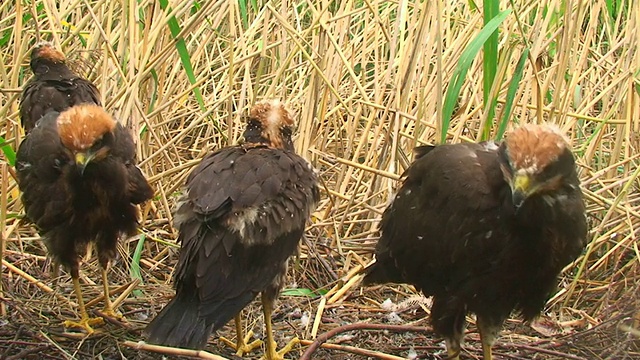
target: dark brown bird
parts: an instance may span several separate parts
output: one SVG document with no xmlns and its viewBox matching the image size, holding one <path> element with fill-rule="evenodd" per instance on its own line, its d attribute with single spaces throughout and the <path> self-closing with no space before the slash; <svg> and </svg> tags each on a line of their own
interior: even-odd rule
<svg viewBox="0 0 640 360">
<path fill-rule="evenodd" d="M 41 42 L 35 46 L 31 53 L 30 66 L 34 75 L 32 79 L 24 86 L 20 103 L 20 114 L 21 124 L 26 134 L 30 132 L 41 118 L 50 111 L 61 112 L 72 106 L 84 103 L 101 105 L 99 90 L 93 83 L 79 76 L 68 68 L 65 55 L 48 42 Z"/>
<path fill-rule="evenodd" d="M 283 285 L 287 268 L 287 260 L 296 250 L 305 228 L 305 224 L 319 199 L 319 191 L 315 174 L 308 162 L 294 152 L 291 136 L 294 122 L 290 112 L 279 100 L 267 100 L 255 104 L 250 112 L 244 134 L 245 143 L 221 149 L 206 156 L 188 177 L 183 202 L 178 206 L 174 221 L 178 229 L 181 249 L 174 279 L 176 295 L 147 327 L 148 341 L 152 343 L 188 348 L 203 349 L 211 332 L 219 329 L 235 316 L 236 323 L 238 356 L 260 343 L 246 344 L 247 339 L 243 338 L 240 311 L 260 293 L 266 325 L 266 359 L 281 359 L 290 346 L 276 353 L 271 326 L 271 317 L 274 301 Z"/>
<path fill-rule="evenodd" d="M 91 326 L 102 322 L 101 318 L 90 319 L 85 308 L 78 278 L 80 257 L 86 254 L 87 247 L 90 243 L 95 247 L 102 272 L 105 300 L 105 314 L 111 316 L 116 315 L 109 298 L 107 271 L 109 263 L 115 256 L 117 241 L 121 234 L 135 234 L 138 223 L 138 211 L 135 205 L 150 199 L 154 193 L 136 164 L 135 144 L 127 129 L 117 122 L 99 106 L 84 104 L 72 107 L 61 113 L 53 112 L 47 113 L 21 143 L 17 153 L 16 167 L 18 182 L 27 217 L 36 225 L 52 258 L 70 271 L 78 301 L 81 318 L 80 322 L 66 321 L 64 326 L 84 328 L 89 334 L 93 331 Z"/>
<path fill-rule="evenodd" d="M 393 202 L 384 212 L 380 226 L 381 236 L 376 248 L 376 262 L 369 268 L 364 283 L 410 283 L 427 296 L 433 296 L 431 319 L 435 331 L 445 338 L 450 358 L 458 359 L 467 313 L 475 313 L 482 342 L 484 359 L 492 359 L 491 347 L 501 328 L 503 321 L 515 310 L 528 321 L 539 315 L 556 286 L 561 270 L 578 257 L 585 247 L 587 235 L 586 214 L 573 156 L 568 142 L 556 127 L 548 125 L 525 125 L 511 132 L 501 145 L 490 142 L 418 147 L 414 161 L 404 174 L 404 181 Z"/>
</svg>

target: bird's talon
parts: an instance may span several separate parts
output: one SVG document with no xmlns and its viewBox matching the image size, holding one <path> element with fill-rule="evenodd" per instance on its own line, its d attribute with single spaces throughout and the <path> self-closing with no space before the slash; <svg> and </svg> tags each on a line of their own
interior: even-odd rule
<svg viewBox="0 0 640 360">
<path fill-rule="evenodd" d="M 107 317 L 109 317 L 118 320 L 123 320 L 125 319 L 123 315 L 119 312 L 113 309 L 109 308 L 106 308 L 102 310 L 102 314 L 103 314 Z"/>
<path fill-rule="evenodd" d="M 258 339 L 250 343 L 247 343 L 245 339 L 245 341 L 244 346 L 240 349 L 237 350 L 236 355 L 239 356 L 243 356 L 244 354 L 252 352 L 254 349 L 259 348 L 262 346 L 263 342 L 262 340 Z"/>
<path fill-rule="evenodd" d="M 284 355 L 291 351 L 294 347 L 300 343 L 300 340 L 296 337 L 294 337 L 289 343 L 280 350 L 275 352 L 269 356 L 266 354 L 260 359 L 263 360 L 285 360 L 285 359 Z M 275 349 L 277 348 L 277 345 L 274 341 L 272 348 Z"/>
<path fill-rule="evenodd" d="M 84 330 L 88 334 L 94 333 L 93 327 L 103 325 L 105 321 L 101 317 L 91 318 L 86 317 L 78 321 L 67 320 L 63 322 L 64 327 L 69 328 L 78 328 Z"/>
<path fill-rule="evenodd" d="M 221 336 L 219 339 L 223 344 L 227 345 L 227 346 L 235 349 L 236 345 L 235 343 L 226 338 Z"/>
<path fill-rule="evenodd" d="M 248 342 L 251 338 L 253 336 L 253 332 L 250 330 L 240 342 L 233 342 L 230 340 L 220 336 L 220 341 L 232 348 L 236 350 L 235 355 L 242 357 L 244 354 L 252 352 L 254 349 L 259 347 L 263 344 L 262 340 L 255 340 L 249 344 Z"/>
</svg>

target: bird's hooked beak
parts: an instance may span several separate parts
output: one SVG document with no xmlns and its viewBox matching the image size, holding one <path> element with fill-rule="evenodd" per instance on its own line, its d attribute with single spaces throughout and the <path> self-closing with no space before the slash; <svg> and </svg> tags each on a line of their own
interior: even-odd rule
<svg viewBox="0 0 640 360">
<path fill-rule="evenodd" d="M 92 152 L 79 152 L 75 154 L 75 160 L 76 164 L 80 170 L 80 173 L 83 174 L 87 165 L 93 160 L 96 154 Z"/>
<path fill-rule="evenodd" d="M 531 177 L 527 174 L 516 174 L 513 178 L 511 183 L 512 195 L 512 201 L 517 211 L 521 207 L 529 195 L 531 195 L 533 189 Z"/>
</svg>

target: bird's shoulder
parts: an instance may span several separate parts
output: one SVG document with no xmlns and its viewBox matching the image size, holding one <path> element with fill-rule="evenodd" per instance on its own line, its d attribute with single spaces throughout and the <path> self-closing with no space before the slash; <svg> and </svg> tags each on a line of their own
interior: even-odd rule
<svg viewBox="0 0 640 360">
<path fill-rule="evenodd" d="M 131 133 L 130 130 L 119 122 L 116 122 L 116 126 L 113 130 L 114 144 L 111 150 L 112 155 L 121 159 L 127 163 L 136 164 L 136 152 L 137 154 L 134 138 Z"/>
<path fill-rule="evenodd" d="M 90 81 L 84 78 L 78 77 L 74 79 L 73 78 L 72 82 L 75 89 L 78 89 L 74 93 L 74 104 L 83 103 L 92 103 L 102 107 L 102 105 L 100 97 L 100 93 L 97 87 Z"/>
<path fill-rule="evenodd" d="M 41 230 L 46 231 L 58 225 L 66 219 L 70 206 L 68 192 L 62 175 L 64 166 L 69 159 L 60 141 L 56 128 L 57 113 L 48 113 L 24 139 L 19 146 L 16 156 L 16 170 L 19 188 L 22 192 L 22 197 L 27 217 L 33 221 Z"/>
<path fill-rule="evenodd" d="M 133 136 L 131 134 L 130 130 L 119 122 L 117 122 L 113 132 L 113 144 L 110 150 L 110 154 L 111 160 L 109 164 L 121 169 L 124 167 L 125 172 L 121 174 L 126 174 L 126 193 L 130 202 L 134 204 L 139 204 L 153 197 L 154 191 L 143 172 L 137 165 L 137 152 Z M 117 170 L 112 173 L 117 173 Z"/>
<path fill-rule="evenodd" d="M 491 141 L 476 143 L 447 144 L 430 147 L 421 147 L 416 149 L 416 158 L 404 174 L 403 188 L 421 192 L 423 199 L 432 199 L 439 196 L 447 197 L 447 201 L 459 201 L 463 203 L 471 199 L 476 200 L 495 197 L 497 192 L 506 185 L 502 175 L 498 158 L 498 144 Z"/>
<path fill-rule="evenodd" d="M 280 149 L 276 149 L 261 145 L 238 145 L 221 149 L 206 156 L 200 164 L 189 176 L 186 185 L 189 199 L 192 203 L 196 213 L 211 215 L 225 205 L 229 205 L 228 211 L 239 211 L 243 209 L 254 207 L 276 198 L 287 191 L 303 190 L 315 187 L 316 177 L 309 163 L 294 152 Z"/>
<path fill-rule="evenodd" d="M 93 103 L 97 105 L 101 105 L 99 90 L 92 82 L 71 70 L 64 64 L 49 66 L 46 72 L 37 72 L 27 83 L 24 88 L 25 90 L 36 91 L 55 91 L 71 95 L 73 98 L 68 100 L 71 104 L 86 103 Z"/>
<path fill-rule="evenodd" d="M 405 174 L 405 178 L 392 203 L 385 209 L 380 226 L 382 235 L 376 250 L 379 255 L 406 258 L 425 256 L 430 257 L 432 263 L 450 262 L 455 253 L 473 248 L 474 244 L 501 241 L 498 231 L 503 231 L 507 228 L 501 226 L 510 214 L 504 212 L 506 202 L 509 198 L 509 187 L 503 179 L 498 160 L 497 145 L 492 143 L 440 145 L 434 147 L 414 161 Z"/>
<path fill-rule="evenodd" d="M 96 86 L 88 80 L 79 77 L 63 78 L 57 76 L 52 78 L 32 78 L 23 88 L 22 96 L 19 104 L 20 110 L 20 116 L 23 128 L 28 132 L 35 126 L 37 121 L 48 112 L 53 111 L 61 112 L 69 107 L 83 103 L 95 104 L 101 106 L 100 93 Z"/>
<path fill-rule="evenodd" d="M 37 164 L 42 163 L 51 156 L 59 153 L 63 148 L 58 134 L 56 121 L 59 113 L 55 112 L 49 112 L 37 122 L 37 126 L 28 134 L 24 138 L 18 148 L 16 156 L 16 166 L 19 173 L 22 167 L 21 164 Z"/>
</svg>

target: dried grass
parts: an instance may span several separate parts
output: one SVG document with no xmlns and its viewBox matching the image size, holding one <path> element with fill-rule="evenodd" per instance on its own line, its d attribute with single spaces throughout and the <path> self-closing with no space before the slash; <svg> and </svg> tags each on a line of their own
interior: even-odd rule
<svg viewBox="0 0 640 360">
<path fill-rule="evenodd" d="M 137 135 L 141 164 L 157 191 L 155 200 L 146 208 L 142 232 L 146 238 L 139 261 L 143 283 L 122 303 L 133 327 L 110 326 L 98 339 L 72 339 L 60 331 L 60 319 L 76 310 L 67 274 L 53 286 L 43 247 L 34 228 L 20 221 L 23 211 L 7 157 L 0 157 L 0 229 L 4 241 L 3 294 L 6 322 L 0 328 L 0 344 L 5 356 L 31 356 L 44 350 L 51 358 L 145 356 L 120 347 L 121 340 L 139 341 L 139 330 L 171 295 L 170 280 L 177 253 L 171 212 L 186 175 L 206 152 L 236 141 L 241 132 L 241 118 L 256 99 L 280 96 L 294 107 L 299 121 L 295 147 L 319 169 L 323 184 L 323 198 L 291 275 L 291 286 L 318 291 L 332 290 L 325 298 L 283 296 L 279 316 L 290 316 L 297 307 L 312 318 L 303 328 L 296 316 L 279 327 L 282 336 L 307 338 L 341 324 L 362 320 L 383 321 L 379 303 L 389 295 L 398 302 L 414 293 L 405 286 L 368 289 L 344 288 L 355 268 L 370 260 L 381 213 L 396 188 L 398 176 L 408 165 L 414 145 L 436 142 L 442 129 L 441 109 L 446 88 L 461 54 L 482 27 L 482 14 L 464 1 L 393 2 L 374 0 L 336 2 L 303 0 L 299 2 L 169 1 L 165 11 L 161 1 L 34 0 L 0 3 L 0 134 L 14 150 L 24 136 L 18 125 L 18 96 L 29 75 L 28 54 L 37 37 L 54 41 L 101 90 L 106 107 Z M 551 120 L 568 132 L 576 150 L 588 206 L 592 239 L 584 256 L 567 269 L 562 288 L 549 304 L 550 312 L 559 322 L 581 321 L 568 343 L 581 341 L 579 346 L 562 348 L 580 357 L 607 358 L 609 342 L 628 345 L 624 351 L 638 351 L 614 322 L 609 328 L 597 324 L 634 316 L 637 307 L 639 259 L 637 229 L 639 225 L 638 162 L 640 39 L 640 4 L 630 0 L 613 1 L 503 0 L 501 7 L 515 10 L 500 27 L 496 114 L 501 116 L 509 80 L 527 44 L 531 52 L 515 96 L 511 124 Z M 467 73 L 446 141 L 473 141 L 479 139 L 487 114 L 483 104 L 482 58 L 478 56 Z M 129 285 L 137 238 L 121 242 L 120 259 L 111 272 L 112 285 Z M 409 349 L 389 346 L 389 338 L 354 336 L 353 344 L 397 354 Z M 99 296 L 96 260 L 91 258 L 81 268 L 87 296 Z M 194 71 L 190 81 L 170 29 L 174 17 Z M 532 343 L 514 335 L 525 330 L 522 325 L 516 333 L 505 329 L 504 343 Z M 415 306 L 406 321 L 424 321 L 424 306 Z M 435 343 L 423 335 L 403 340 L 403 344 Z M 248 325 L 257 331 L 262 320 L 253 311 Z M 622 9 L 612 17 L 610 3 Z M 340 352 L 327 352 L 326 357 L 339 358 Z M 590 333 L 604 341 L 593 343 Z M 508 348 L 505 356 L 521 351 Z M 323 316 L 313 329 L 314 317 Z"/>
</svg>

